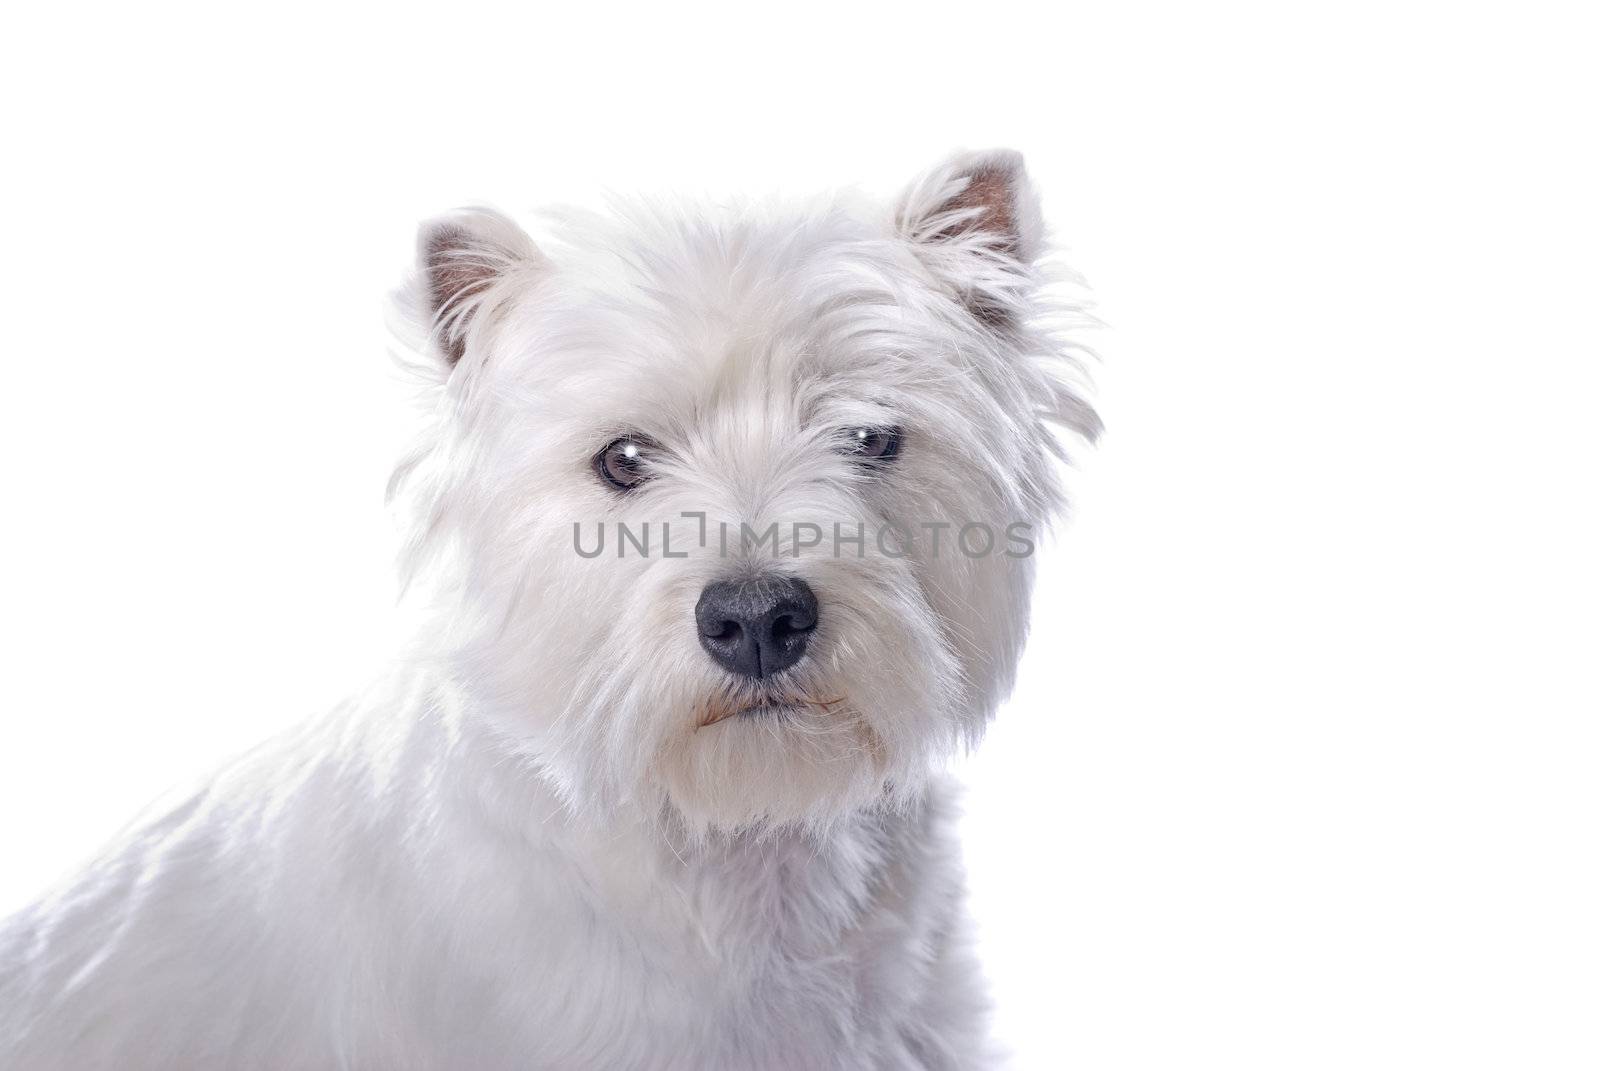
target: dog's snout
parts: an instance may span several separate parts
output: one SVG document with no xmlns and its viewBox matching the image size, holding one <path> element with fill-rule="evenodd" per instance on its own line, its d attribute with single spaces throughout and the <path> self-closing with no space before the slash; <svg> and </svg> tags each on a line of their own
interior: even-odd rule
<svg viewBox="0 0 1600 1071">
<path fill-rule="evenodd" d="M 719 664 L 733 673 L 757 679 L 771 676 L 797 663 L 803 656 L 818 619 L 818 604 L 813 590 L 798 578 L 767 577 L 757 579 L 718 581 L 705 587 L 694 612 L 701 645 Z"/>
</svg>

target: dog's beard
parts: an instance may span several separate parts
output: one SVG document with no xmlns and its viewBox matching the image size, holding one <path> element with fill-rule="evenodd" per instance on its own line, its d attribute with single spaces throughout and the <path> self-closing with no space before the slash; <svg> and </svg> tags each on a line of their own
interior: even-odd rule
<svg viewBox="0 0 1600 1071">
<path fill-rule="evenodd" d="M 931 643 L 921 659 L 870 661 L 828 656 L 850 646 L 834 634 L 814 662 L 806 662 L 771 682 L 745 682 L 719 676 L 702 676 L 673 709 L 661 711 L 665 726 L 647 776 L 661 785 L 671 809 L 693 829 L 734 828 L 790 823 L 824 824 L 853 810 L 913 793 L 937 758 L 947 754 L 958 741 L 948 654 Z"/>
<path fill-rule="evenodd" d="M 889 748 L 870 717 L 841 687 L 793 682 L 763 687 L 733 684 L 714 688 L 689 712 L 688 729 L 665 737 L 653 765 L 674 812 L 694 828 L 730 828 L 799 821 L 824 821 L 883 794 L 890 767 Z"/>
</svg>

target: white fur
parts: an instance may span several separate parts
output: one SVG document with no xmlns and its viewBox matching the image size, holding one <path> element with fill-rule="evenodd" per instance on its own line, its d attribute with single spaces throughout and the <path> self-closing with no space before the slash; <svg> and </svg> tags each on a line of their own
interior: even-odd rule
<svg viewBox="0 0 1600 1071">
<path fill-rule="evenodd" d="M 86 871 L 0 928 L 0 1067 L 971 1068 L 989 1064 L 982 985 L 962 938 L 961 877 L 941 763 L 976 740 L 1010 686 L 1026 631 L 1032 559 L 931 552 L 923 541 L 906 558 L 783 545 L 777 558 L 678 544 L 688 557 L 576 555 L 572 523 L 678 524 L 681 511 L 704 511 L 709 525 L 887 520 L 1046 524 L 1062 505 L 1056 470 L 1063 445 L 1098 431 L 1065 338 L 1076 312 L 1041 300 L 1038 208 L 1015 153 L 955 157 L 886 208 L 848 198 L 710 213 L 625 205 L 609 217 L 554 214 L 537 245 L 503 216 L 477 209 L 425 227 L 422 250 L 447 237 L 449 263 L 479 282 L 435 308 L 425 269 L 401 301 L 432 420 L 394 482 L 411 530 L 405 574 L 429 610 L 415 646 L 361 699 L 231 764 L 194 794 L 136 824 Z M 709 581 L 776 570 L 808 581 L 822 608 L 809 656 L 789 673 L 793 689 L 840 703 L 698 725 L 705 702 L 736 688 L 698 644 L 692 608 Z M 654 481 L 624 497 L 601 485 L 588 460 L 622 433 L 647 433 L 663 446 Z M 837 451 L 841 428 L 903 427 L 903 452 L 884 472 L 864 472 Z M 959 195 L 976 172 L 1003 177 L 1015 233 L 997 235 Z"/>
</svg>

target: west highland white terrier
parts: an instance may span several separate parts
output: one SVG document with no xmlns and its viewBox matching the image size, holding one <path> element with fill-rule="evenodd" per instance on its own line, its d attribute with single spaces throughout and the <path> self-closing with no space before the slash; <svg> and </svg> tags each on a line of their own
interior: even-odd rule
<svg viewBox="0 0 1600 1071">
<path fill-rule="evenodd" d="M 423 225 L 416 274 L 399 299 L 413 358 L 427 380 L 429 427 L 392 482 L 409 526 L 404 570 L 427 621 L 395 670 L 360 698 L 228 764 L 199 791 L 140 820 L 83 872 L 0 928 L 0 1065 L 7 1068 L 962 1069 L 992 1065 L 981 973 L 968 944 L 946 761 L 975 742 L 1010 687 L 1025 639 L 1035 543 L 1062 505 L 1061 459 L 1099 431 L 1070 329 L 1082 311 L 1045 295 L 1041 214 L 1018 155 L 999 151 L 958 156 L 926 174 L 890 206 L 843 194 L 796 206 L 552 213 L 537 244 L 505 216 L 475 208 Z"/>
</svg>

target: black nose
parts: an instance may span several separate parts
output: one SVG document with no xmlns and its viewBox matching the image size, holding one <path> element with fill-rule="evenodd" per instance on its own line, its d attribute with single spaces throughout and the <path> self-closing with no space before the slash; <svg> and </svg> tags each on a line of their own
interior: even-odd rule
<svg viewBox="0 0 1600 1071">
<path fill-rule="evenodd" d="M 705 587 L 694 611 L 701 644 L 716 661 L 731 672 L 754 678 L 771 676 L 799 662 L 818 620 L 818 604 L 813 591 L 805 582 L 794 578 L 769 577 L 758 579 L 716 582 Z"/>
</svg>

